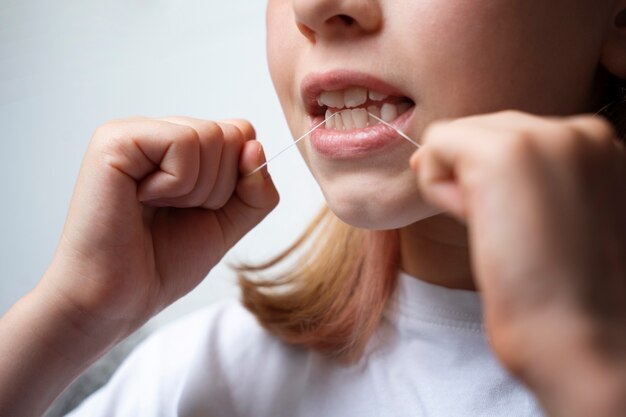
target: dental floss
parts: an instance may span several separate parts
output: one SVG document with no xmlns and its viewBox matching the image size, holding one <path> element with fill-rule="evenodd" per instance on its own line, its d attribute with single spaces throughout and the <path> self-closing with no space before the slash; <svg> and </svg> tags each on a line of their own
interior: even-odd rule
<svg viewBox="0 0 626 417">
<path fill-rule="evenodd" d="M 246 177 L 254 174 L 266 166 L 270 162 L 279 156 L 286 151 L 294 146 L 300 141 L 305 138 L 311 133 L 327 122 L 329 120 L 337 115 L 339 113 L 333 113 L 333 114 L 315 126 L 299 138 L 285 148 L 269 159 L 264 163 L 246 175 Z"/>
<path fill-rule="evenodd" d="M 296 145 L 298 142 L 307 137 L 314 131 L 323 125 L 329 120 L 336 116 L 340 112 L 336 112 L 315 126 L 303 135 L 288 146 L 269 159 L 264 163 L 255 169 L 251 172 L 245 175 L 246 177 L 254 174 L 263 168 L 273 160 L 289 149 Z M 368 115 L 383 124 L 391 128 L 397 132 L 400 136 L 408 141 L 419 149 L 422 146 L 419 144 L 403 132 L 394 126 L 377 116 L 373 114 L 368 112 Z"/>
<path fill-rule="evenodd" d="M 402 137 L 411 143 L 417 148 L 421 148 L 421 145 L 419 144 L 403 132 L 389 123 L 380 118 L 373 114 L 368 112 L 369 115 L 381 123 L 393 129 Z"/>
</svg>

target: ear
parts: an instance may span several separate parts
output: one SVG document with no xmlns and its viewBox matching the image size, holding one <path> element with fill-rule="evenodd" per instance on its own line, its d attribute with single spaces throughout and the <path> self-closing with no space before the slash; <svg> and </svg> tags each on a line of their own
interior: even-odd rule
<svg viewBox="0 0 626 417">
<path fill-rule="evenodd" d="M 601 63 L 608 71 L 622 80 L 626 80 L 626 0 L 617 0 L 615 3 L 615 8 L 612 15 L 611 25 L 608 29 L 606 38 L 602 50 Z"/>
</svg>

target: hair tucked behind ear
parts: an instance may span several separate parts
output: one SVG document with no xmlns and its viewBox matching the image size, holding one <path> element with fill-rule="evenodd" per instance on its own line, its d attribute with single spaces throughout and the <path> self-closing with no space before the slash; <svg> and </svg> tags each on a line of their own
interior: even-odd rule
<svg viewBox="0 0 626 417">
<path fill-rule="evenodd" d="M 237 267 L 244 306 L 255 314 L 261 325 L 275 334 L 287 343 L 313 349 L 338 358 L 345 363 L 354 362 L 362 356 L 367 342 L 379 324 L 384 308 L 396 285 L 399 259 L 397 231 L 372 231 L 353 228 L 340 221 L 330 210 L 324 208 L 300 238 L 288 249 L 265 264 L 253 266 L 243 265 Z M 260 279 L 256 276 L 284 262 L 297 251 L 302 251 L 295 265 L 274 277 Z"/>
</svg>

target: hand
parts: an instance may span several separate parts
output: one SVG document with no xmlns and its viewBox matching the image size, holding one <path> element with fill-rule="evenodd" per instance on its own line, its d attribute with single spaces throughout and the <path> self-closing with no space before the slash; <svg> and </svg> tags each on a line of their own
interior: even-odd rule
<svg viewBox="0 0 626 417">
<path fill-rule="evenodd" d="M 468 225 L 474 277 L 485 303 L 485 321 L 492 348 L 503 364 L 534 391 L 552 416 L 626 416 L 626 153 L 608 122 L 596 117 L 543 118 L 517 112 L 507 112 L 433 123 L 424 133 L 422 148 L 412 156 L 411 165 L 417 174 L 419 187 L 429 201 Z"/>
<path fill-rule="evenodd" d="M 265 160 L 251 124 L 240 120 L 217 123 L 184 117 L 162 119 L 134 118 L 109 122 L 97 130 L 88 148 L 75 190 L 65 227 L 52 264 L 37 290 L 46 293 L 41 299 L 57 300 L 70 312 L 95 321 L 93 332 L 97 332 L 97 322 L 119 323 L 120 337 L 124 337 L 156 313 L 195 287 L 239 239 L 263 219 L 278 203 L 278 195 L 266 170 L 244 177 Z"/>
</svg>

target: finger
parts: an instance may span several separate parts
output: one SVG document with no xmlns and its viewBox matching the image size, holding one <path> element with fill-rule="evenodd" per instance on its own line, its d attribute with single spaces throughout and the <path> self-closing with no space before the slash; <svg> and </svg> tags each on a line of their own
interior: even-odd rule
<svg viewBox="0 0 626 417">
<path fill-rule="evenodd" d="M 464 159 L 473 158 L 472 152 L 477 152 L 478 142 L 483 142 L 486 136 L 483 128 L 480 132 L 468 130 L 467 124 L 463 125 L 455 125 L 448 122 L 433 124 L 426 129 L 423 136 L 423 146 L 413 154 L 410 162 L 417 175 L 418 185 L 423 196 L 432 204 L 452 214 L 460 220 L 465 220 L 467 214 L 463 186 L 464 177 L 461 168 L 463 164 L 467 165 Z"/>
<path fill-rule="evenodd" d="M 244 135 L 240 129 L 234 125 L 226 123 L 220 123 L 221 128 L 224 136 L 222 151 L 220 157 L 220 163 L 217 176 L 214 187 L 201 206 L 205 208 L 214 210 L 222 207 L 231 197 L 235 189 L 239 173 L 238 167 L 242 148 L 244 141 Z"/>
<path fill-rule="evenodd" d="M 140 120 L 117 121 L 104 125 L 95 133 L 98 138 L 94 146 L 99 147 L 107 157 L 107 163 L 137 181 L 137 195 L 140 202 L 160 198 L 171 198 L 186 194 L 193 188 L 198 174 L 199 165 L 197 132 L 192 128 L 158 120 L 142 119 Z"/>
<path fill-rule="evenodd" d="M 239 167 L 240 179 L 237 185 L 237 194 L 244 203 L 251 207 L 263 209 L 275 206 L 277 194 L 271 177 L 266 166 L 252 175 L 246 175 L 266 162 L 265 154 L 261 143 L 255 140 L 247 142 L 242 150 Z"/>
<path fill-rule="evenodd" d="M 170 206 L 183 208 L 186 207 L 197 207 L 201 206 L 211 193 L 216 183 L 220 162 L 223 145 L 224 137 L 223 131 L 219 124 L 211 121 L 179 116 L 161 119 L 174 123 L 191 127 L 198 133 L 200 149 L 200 164 L 198 177 L 193 189 L 188 193 L 175 199 L 167 202 Z"/>
<path fill-rule="evenodd" d="M 580 137 L 584 138 L 587 143 L 596 145 L 595 150 L 601 152 L 608 152 L 612 153 L 620 149 L 619 135 L 616 129 L 608 120 L 603 117 L 591 115 L 580 115 L 565 119 L 563 123 L 576 131 Z"/>
<path fill-rule="evenodd" d="M 609 139 L 615 139 L 618 135 L 616 129 L 608 120 L 603 117 L 591 115 L 578 115 L 572 117 L 566 118 L 562 121 L 566 124 L 574 127 L 587 136 L 592 137 L 597 137 Z"/>
<path fill-rule="evenodd" d="M 220 211 L 229 219 L 237 219 L 237 222 L 224 222 L 224 234 L 229 244 L 233 244 L 241 238 L 248 231 L 262 220 L 279 203 L 279 196 L 266 167 L 252 175 L 245 175 L 266 161 L 262 146 L 258 141 L 253 140 L 245 143 L 242 150 L 239 171 L 241 175 L 237 184 L 236 191 L 233 196 Z"/>
<path fill-rule="evenodd" d="M 233 125 L 235 126 L 242 132 L 244 140 L 247 141 L 256 139 L 256 133 L 254 128 L 250 122 L 244 119 L 225 119 L 218 122 L 219 123 L 223 123 Z"/>
</svg>

